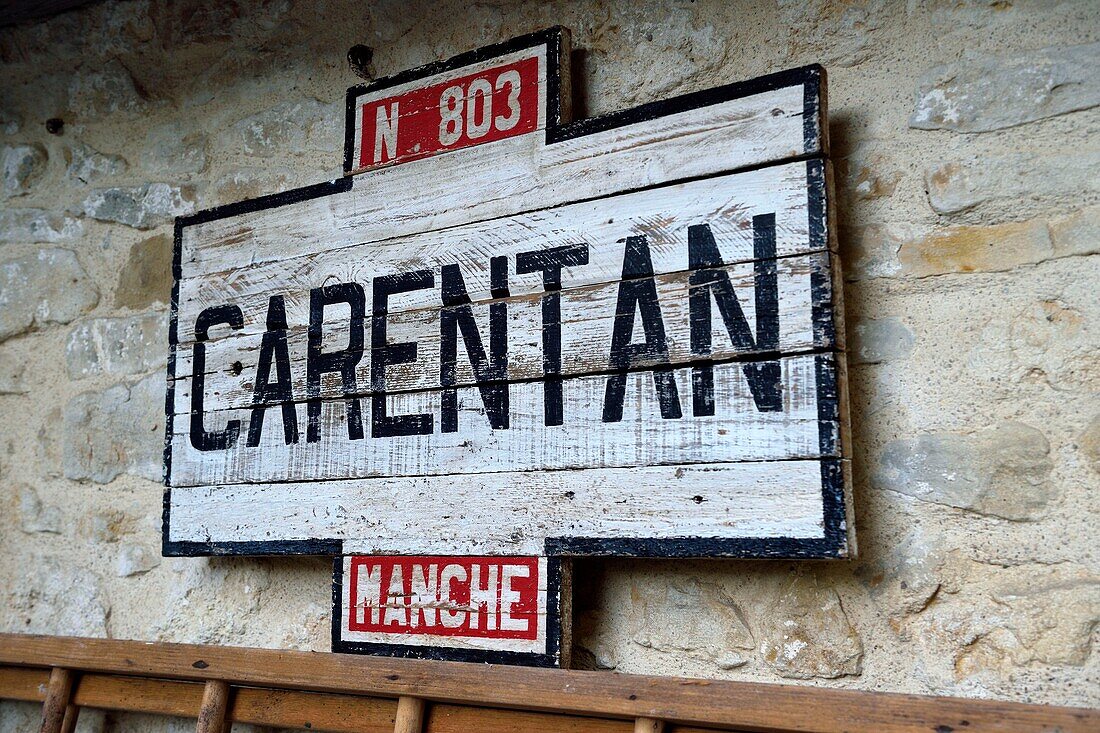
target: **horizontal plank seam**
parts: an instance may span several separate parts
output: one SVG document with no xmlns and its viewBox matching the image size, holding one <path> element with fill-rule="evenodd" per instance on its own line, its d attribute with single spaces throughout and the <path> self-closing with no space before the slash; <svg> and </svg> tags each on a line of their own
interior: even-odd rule
<svg viewBox="0 0 1100 733">
<path fill-rule="evenodd" d="M 730 364 L 747 364 L 809 356 L 846 354 L 844 350 L 827 347 L 813 347 L 785 352 L 769 351 L 740 353 L 718 359 L 699 359 L 677 362 L 662 362 L 649 365 L 616 369 L 594 370 L 585 372 L 546 376 L 525 377 L 514 379 L 493 379 L 455 384 L 456 388 L 469 388 L 499 384 L 535 384 L 551 380 L 568 381 L 606 376 L 641 374 L 663 369 L 680 371 L 706 365 L 723 366 Z M 358 390 L 313 398 L 307 397 L 290 399 L 289 403 L 297 405 L 314 401 L 327 402 L 338 402 L 348 398 L 397 395 L 402 394 L 428 394 L 442 391 L 450 388 L 441 386 L 429 388 L 398 388 L 384 391 Z M 203 410 L 202 414 L 209 416 L 251 409 L 256 406 L 251 404 L 246 406 Z M 172 384 L 185 384 L 190 379 L 185 377 L 175 377 Z M 179 410 L 174 415 L 201 414 L 190 410 Z M 283 402 L 257 405 L 268 408 L 276 408 Z"/>
</svg>

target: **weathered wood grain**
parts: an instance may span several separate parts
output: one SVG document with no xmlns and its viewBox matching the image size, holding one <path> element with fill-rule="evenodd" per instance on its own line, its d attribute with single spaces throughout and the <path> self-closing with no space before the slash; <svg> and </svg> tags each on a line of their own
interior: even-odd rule
<svg viewBox="0 0 1100 733">
<path fill-rule="evenodd" d="M 346 553 L 472 555 L 491 553 L 523 555 L 542 554 L 547 537 L 633 538 L 638 537 L 813 538 L 822 536 L 821 466 L 817 460 L 653 466 L 625 469 L 600 468 L 569 471 L 481 474 L 470 480 L 440 480 L 429 477 L 397 477 L 350 481 L 178 487 L 171 489 L 173 521 L 170 541 L 264 541 L 274 537 L 290 540 L 324 537 L 343 540 Z"/>
<path fill-rule="evenodd" d="M 286 445 L 278 407 L 269 409 L 259 444 L 251 448 L 244 439 L 251 419 L 250 411 L 232 410 L 205 413 L 206 429 L 221 429 L 231 419 L 240 421 L 241 439 L 226 450 L 198 451 L 191 445 L 188 420 L 174 422 L 172 486 L 399 476 L 438 475 L 713 462 L 778 460 L 822 457 L 822 421 L 830 432 L 836 431 L 836 415 L 820 420 L 816 370 L 818 359 L 832 366 L 831 355 L 778 358 L 782 410 L 759 410 L 744 371 L 754 362 L 714 364 L 714 416 L 694 416 L 692 368 L 674 369 L 665 377 L 676 385 L 675 400 L 669 395 L 665 410 L 675 407 L 681 416 L 663 418 L 655 372 L 623 373 L 624 391 L 621 421 L 606 422 L 609 382 L 617 376 L 593 375 L 562 380 L 563 425 L 545 425 L 545 381 L 509 385 L 508 429 L 491 428 L 479 387 L 457 388 L 457 433 L 440 433 L 442 390 L 401 393 L 360 401 L 366 438 L 349 440 L 345 400 L 320 404 L 318 442 L 306 443 L 307 403 L 295 404 L 300 442 Z M 375 437 L 370 430 L 379 400 L 384 401 L 389 415 L 425 415 L 432 434 Z"/>
<path fill-rule="evenodd" d="M 393 296 L 389 305 L 392 312 L 439 305 L 438 276 L 440 266 L 457 263 L 472 301 L 491 299 L 490 260 L 494 257 L 508 257 L 508 286 L 511 296 L 541 293 L 544 289 L 541 273 L 517 273 L 516 254 L 583 243 L 588 244 L 588 264 L 563 269 L 561 287 L 567 289 L 621 280 L 626 237 L 647 236 L 655 275 L 688 271 L 688 228 L 702 223 L 709 226 L 723 262 L 729 264 L 754 260 L 753 216 L 775 214 L 775 256 L 784 257 L 824 249 L 826 239 L 810 237 L 812 217 L 819 216 L 809 206 L 809 196 L 823 196 L 825 182 L 819 161 L 791 163 L 732 175 L 656 188 L 601 200 L 544 209 L 438 231 L 418 232 L 415 227 L 392 228 L 384 241 L 364 240 L 340 249 L 324 238 L 320 221 L 297 223 L 317 234 L 305 251 L 266 261 L 245 242 L 233 243 L 236 259 L 207 274 L 194 264 L 184 263 L 178 298 L 179 343 L 193 341 L 195 318 L 203 309 L 230 303 L 242 308 L 248 328 L 262 330 L 270 295 L 286 296 L 288 322 L 303 324 L 310 289 L 338 282 L 359 282 L 368 292 L 375 278 L 427 268 L 436 272 L 437 287 Z M 288 229 L 272 247 L 296 248 L 296 236 Z M 264 210 L 267 216 L 276 217 L 282 208 Z M 185 238 L 202 225 L 184 228 Z"/>
<path fill-rule="evenodd" d="M 493 707 L 565 715 L 598 716 L 630 721 L 643 716 L 678 724 L 730 730 L 791 731 L 825 733 L 924 733 L 949 729 L 980 733 L 1008 733 L 1014 731 L 1059 731 L 1063 733 L 1093 733 L 1100 725 L 1100 710 L 988 700 L 923 696 L 801 686 L 715 680 L 694 680 L 571 670 L 533 669 L 484 665 L 474 668 L 466 664 L 292 651 L 0 634 L 0 663 L 37 667 L 62 666 L 82 671 L 190 680 L 225 679 L 233 685 L 265 689 L 253 694 L 266 694 L 270 688 L 392 698 L 413 694 L 435 704 Z M 578 729 L 563 721 L 561 731 Z M 472 713 L 466 720 L 476 722 L 482 718 Z M 594 726 L 595 730 L 623 730 Z M 372 723 L 361 727 L 373 731 Z"/>
<path fill-rule="evenodd" d="M 243 252 L 252 263 L 276 261 L 390 238 L 398 231 L 403 235 L 432 231 L 588 199 L 603 197 L 664 182 L 716 175 L 741 168 L 777 162 L 797 156 L 823 153 L 820 148 L 806 149 L 807 139 L 818 145 L 822 136 L 808 136 L 805 127 L 805 84 L 799 83 L 776 89 L 546 144 L 545 136 L 537 132 L 355 175 L 349 192 L 221 218 L 184 227 L 182 234 L 182 263 L 185 277 L 233 270 L 241 264 Z"/>
<path fill-rule="evenodd" d="M 40 669 L 29 669 L 13 667 L 0 667 L 0 699 L 8 699 L 37 702 L 42 702 L 45 698 L 51 671 Z"/>
<path fill-rule="evenodd" d="M 792 353 L 838 348 L 832 330 L 814 329 L 813 308 L 832 309 L 828 252 L 776 260 L 776 276 L 779 328 L 778 351 Z M 561 290 L 561 375 L 575 376 L 608 370 L 619 288 L 617 283 Z M 230 335 L 205 343 L 205 408 L 209 410 L 246 408 L 252 406 L 262 336 L 248 319 L 242 332 L 221 329 Z M 388 319 L 387 331 L 389 343 L 416 342 L 418 355 L 414 362 L 389 366 L 386 371 L 386 391 L 393 392 L 431 389 L 440 386 L 440 309 L 428 307 L 394 313 Z M 486 346 L 490 335 L 490 303 L 507 302 L 508 354 L 507 379 L 528 380 L 543 377 L 542 294 L 537 294 L 475 304 L 470 308 Z M 689 271 L 653 278 L 667 340 L 668 356 L 644 356 L 635 363 L 637 367 L 685 364 L 700 359 L 692 352 Z M 294 398 L 306 399 L 307 303 L 287 298 L 288 322 L 303 323 L 287 330 Z M 753 262 L 720 268 L 727 273 L 749 328 L 755 339 L 757 313 Z M 753 344 L 735 343 L 729 336 L 718 306 L 710 308 L 713 343 L 710 358 L 718 361 L 774 350 Z M 176 415 L 190 412 L 193 344 L 181 344 L 177 349 Z M 455 385 L 468 386 L 479 382 L 460 335 Z M 323 340 L 334 349 L 348 344 L 348 321 L 327 324 Z M 370 392 L 372 352 L 368 347 L 355 371 L 362 393 Z M 321 379 L 320 398 L 334 398 L 345 394 L 338 373 L 329 373 Z M 370 344 L 370 322 L 366 323 L 365 343 Z M 253 318 L 263 324 L 266 315 L 258 314 Z"/>
<path fill-rule="evenodd" d="M 562 554 L 612 551 L 599 538 L 630 543 L 627 553 L 845 556 L 841 423 L 843 332 L 834 298 L 823 69 L 811 66 L 587 120 L 568 121 L 566 33 L 553 29 L 348 91 L 348 170 L 355 168 L 364 100 L 385 99 L 385 136 L 392 116 L 414 134 L 406 146 L 364 163 L 380 167 L 339 180 L 186 217 L 178 221 L 166 440 L 165 552 L 295 552 L 343 541 L 345 551 L 540 554 L 552 541 Z M 536 91 L 538 120 L 491 142 L 470 117 L 476 135 L 445 141 L 441 100 L 447 78 L 462 97 L 478 73 L 534 55 L 538 68 L 523 62 L 523 89 Z M 418 271 L 415 289 L 391 295 L 385 316 L 376 294 L 383 279 Z M 260 366 L 261 338 L 268 356 L 283 332 L 288 340 L 283 372 Z M 721 301 L 706 296 L 709 275 L 731 277 L 733 298 Z M 565 246 L 584 252 L 549 275 L 545 260 Z M 599 492 L 578 503 L 572 483 L 598 479 Z M 338 284 L 343 297 L 356 304 L 315 305 Z M 543 516 L 531 513 L 529 485 L 544 493 Z M 698 477 L 690 496 L 668 484 L 688 474 Z M 708 546 L 707 540 L 761 539 L 761 544 Z M 488 361 L 470 348 L 476 337 L 495 350 Z M 638 472 L 649 472 L 648 496 L 636 495 Z M 424 538 L 424 527 L 442 527 L 439 541 Z M 622 497 L 624 511 L 607 507 L 608 496 Z M 671 544 L 645 546 L 652 535 Z M 378 505 L 372 491 L 395 503 Z"/>
</svg>

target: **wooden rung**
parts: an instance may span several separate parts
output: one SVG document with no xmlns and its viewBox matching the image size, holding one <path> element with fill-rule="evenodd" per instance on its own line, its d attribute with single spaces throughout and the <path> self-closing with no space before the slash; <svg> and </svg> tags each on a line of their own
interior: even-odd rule
<svg viewBox="0 0 1100 733">
<path fill-rule="evenodd" d="M 398 701 L 394 730 L 394 733 L 423 733 L 423 728 L 425 708 L 425 703 L 423 699 L 409 696 L 401 696 Z"/>
<path fill-rule="evenodd" d="M 664 729 L 664 722 L 657 719 L 645 717 L 640 717 L 635 719 L 634 726 L 634 733 L 663 733 Z"/>
<path fill-rule="evenodd" d="M 219 680 L 210 680 L 206 682 L 196 727 L 196 733 L 223 733 L 228 709 L 229 688 L 227 683 Z"/>
<path fill-rule="evenodd" d="M 74 733 L 78 721 L 80 708 L 74 704 L 70 702 L 66 707 L 60 733 Z"/>
<path fill-rule="evenodd" d="M 45 700 L 43 704 L 43 709 L 40 733 L 62 733 L 67 708 L 69 707 L 73 683 L 73 673 L 67 669 L 54 667 L 51 671 Z"/>
</svg>

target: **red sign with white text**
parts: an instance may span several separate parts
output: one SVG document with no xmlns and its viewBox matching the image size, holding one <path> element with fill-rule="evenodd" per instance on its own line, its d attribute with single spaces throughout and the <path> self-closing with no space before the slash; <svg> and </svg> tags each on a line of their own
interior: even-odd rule
<svg viewBox="0 0 1100 733">
<path fill-rule="evenodd" d="M 345 606 L 347 629 L 351 632 L 403 634 L 491 639 L 535 640 L 539 637 L 539 612 L 545 613 L 545 596 L 540 597 L 540 563 L 538 557 L 437 557 L 355 556 L 350 559 L 348 586 L 350 601 Z"/>
<path fill-rule="evenodd" d="M 421 158 L 441 152 L 477 145 L 531 132 L 538 126 L 539 86 L 538 57 L 532 57 L 389 97 L 363 103 L 359 109 L 361 130 L 358 163 L 360 169 Z"/>
</svg>

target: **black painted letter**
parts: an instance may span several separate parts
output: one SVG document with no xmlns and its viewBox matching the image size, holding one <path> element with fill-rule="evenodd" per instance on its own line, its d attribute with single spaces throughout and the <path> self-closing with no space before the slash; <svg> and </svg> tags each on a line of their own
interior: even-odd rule
<svg viewBox="0 0 1100 733">
<path fill-rule="evenodd" d="M 473 315 L 467 290 L 458 264 L 448 264 L 441 268 L 441 288 L 444 307 L 441 312 L 440 361 L 440 381 L 442 388 L 441 430 L 445 433 L 458 431 L 458 415 L 456 377 L 458 331 L 461 330 L 463 340 L 490 424 L 493 429 L 507 429 L 509 425 L 509 386 L 507 382 L 507 302 L 490 303 L 490 322 L 489 327 L 490 355 L 487 359 L 479 330 Z M 507 271 L 503 272 L 503 284 L 498 262 L 506 258 L 492 258 L 493 292 L 507 291 Z"/>
<path fill-rule="evenodd" d="M 694 356 L 709 357 L 712 349 L 711 319 L 711 295 L 715 300 L 729 336 L 735 348 L 747 352 L 773 352 L 778 350 L 779 324 L 776 261 L 775 214 L 753 216 L 756 335 L 754 339 L 726 271 L 720 269 L 724 264 L 709 225 L 689 226 L 689 267 L 694 270 L 690 278 L 690 297 L 691 350 Z M 781 371 L 779 360 L 746 363 L 743 368 L 757 409 L 762 412 L 781 411 L 783 406 L 780 384 Z M 710 416 L 715 415 L 713 365 L 703 364 L 693 368 L 693 412 L 695 416 Z"/>
<path fill-rule="evenodd" d="M 434 274 L 431 270 L 420 270 L 412 272 L 385 276 L 374 279 L 373 289 L 371 382 L 372 394 L 372 437 L 384 437 L 432 434 L 434 427 L 434 416 L 426 413 L 391 416 L 387 415 L 387 404 L 385 368 L 389 365 L 409 363 L 416 360 L 417 344 L 413 342 L 387 343 L 388 297 L 393 294 L 434 287 L 435 283 Z"/>
<path fill-rule="evenodd" d="M 576 244 L 522 253 L 516 255 L 516 274 L 523 274 L 541 271 L 545 293 L 542 299 L 544 387 L 544 424 L 548 426 L 563 425 L 563 407 L 561 371 L 561 333 L 560 292 L 562 267 L 584 265 L 589 263 L 589 249 L 587 244 Z"/>
<path fill-rule="evenodd" d="M 310 321 L 308 331 L 307 364 L 307 443 L 320 442 L 321 378 L 324 373 L 341 373 L 349 440 L 364 439 L 360 400 L 353 396 L 356 390 L 355 367 L 362 358 L 364 347 L 365 292 L 359 283 L 339 283 L 312 289 L 310 293 Z M 321 351 L 325 306 L 346 302 L 350 308 L 349 333 L 348 348 L 326 353 Z"/>
<path fill-rule="evenodd" d="M 626 238 L 622 275 L 619 288 L 608 368 L 619 371 L 607 378 L 603 414 L 603 422 L 617 422 L 622 420 L 624 398 L 627 375 L 625 370 L 639 363 L 669 363 L 667 340 L 653 276 L 654 274 L 647 238 L 642 235 Z M 662 418 L 677 419 L 683 416 L 676 383 L 671 367 L 653 368 L 653 376 Z M 645 341 L 639 344 L 631 344 L 635 313 L 640 310 Z"/>
<path fill-rule="evenodd" d="M 243 328 L 243 315 L 239 307 L 232 305 L 221 305 L 203 310 L 196 319 L 195 332 L 195 343 L 193 347 L 193 364 L 190 425 L 189 437 L 192 445 L 196 450 L 203 451 L 225 450 L 235 445 L 240 434 L 240 420 L 229 420 L 224 430 L 212 432 L 205 431 L 203 423 L 205 372 L 205 345 L 210 327 L 221 324 L 226 324 L 238 329 Z"/>
<path fill-rule="evenodd" d="M 291 371 L 287 339 L 287 329 L 284 296 L 270 296 L 266 322 L 267 329 L 262 340 L 252 402 L 253 406 L 249 426 L 247 441 L 248 447 L 257 447 L 260 442 L 266 409 L 276 404 L 280 404 L 281 408 L 285 444 L 298 443 L 299 435 L 296 410 L 293 403 Z M 271 370 L 273 357 L 277 378 L 275 382 L 271 382 Z"/>
</svg>

